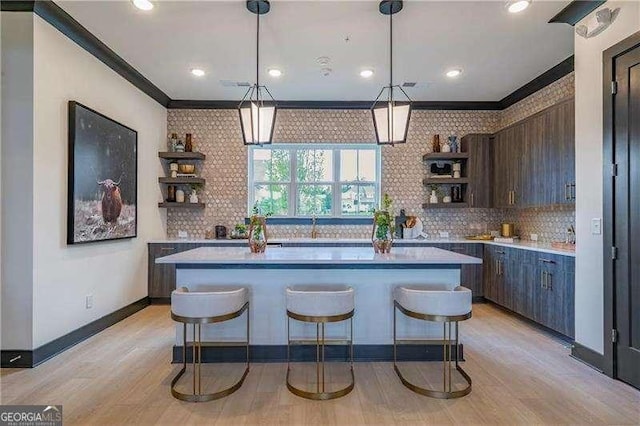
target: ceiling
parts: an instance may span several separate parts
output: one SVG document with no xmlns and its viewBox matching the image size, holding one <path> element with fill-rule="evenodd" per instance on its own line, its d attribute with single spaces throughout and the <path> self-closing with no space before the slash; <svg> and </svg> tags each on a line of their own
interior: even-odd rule
<svg viewBox="0 0 640 426">
<path fill-rule="evenodd" d="M 507 12 L 504 1 L 405 1 L 403 10 L 394 17 L 394 83 L 417 82 L 417 86 L 406 90 L 413 99 L 419 101 L 497 101 L 573 54 L 573 31 L 570 25 L 546 23 L 570 2 L 534 0 L 528 10 L 516 15 Z M 244 1 L 154 1 L 155 8 L 147 13 L 137 9 L 128 1 L 56 1 L 62 8 L 173 99 L 210 100 L 239 100 L 247 88 L 223 86 L 221 80 L 255 83 L 255 16 L 246 10 Z M 261 18 L 260 77 L 277 100 L 373 100 L 383 85 L 388 83 L 389 19 L 378 12 L 378 1 L 272 1 L 270 12 Z M 330 57 L 331 74 L 324 77 L 317 57 Z M 462 67 L 464 74 L 454 79 L 445 77 L 445 70 Z M 360 78 L 359 71 L 370 67 L 375 73 L 371 79 Z M 190 74 L 192 68 L 203 68 L 207 74 L 200 79 Z M 269 77 L 268 68 L 280 68 L 284 74 L 278 78 Z"/>
</svg>

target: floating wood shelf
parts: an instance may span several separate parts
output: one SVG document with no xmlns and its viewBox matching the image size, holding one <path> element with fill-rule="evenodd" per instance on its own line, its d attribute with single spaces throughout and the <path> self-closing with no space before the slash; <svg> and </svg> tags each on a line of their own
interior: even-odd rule
<svg viewBox="0 0 640 426">
<path fill-rule="evenodd" d="M 205 179 L 196 177 L 178 177 L 174 178 L 168 177 L 159 177 L 159 183 L 168 184 L 198 184 L 205 185 Z"/>
<path fill-rule="evenodd" d="M 205 160 L 206 156 L 204 154 L 197 152 L 159 152 L 159 157 L 164 159 L 173 160 Z"/>
<path fill-rule="evenodd" d="M 425 178 L 422 183 L 426 186 L 434 184 L 468 184 L 470 179 L 466 178 Z"/>
<path fill-rule="evenodd" d="M 201 209 L 205 208 L 205 203 L 193 203 L 185 202 L 181 203 L 175 202 L 162 202 L 157 204 L 161 208 L 172 208 L 195 209 Z"/>
<path fill-rule="evenodd" d="M 440 202 L 435 204 L 429 203 L 423 203 L 422 206 L 423 209 L 450 208 L 469 208 L 469 204 L 465 202 L 461 203 L 444 203 Z"/>
<path fill-rule="evenodd" d="M 465 159 L 469 158 L 469 152 L 463 152 L 461 153 L 430 153 L 423 155 L 423 161 L 429 161 L 448 160 Z"/>
</svg>

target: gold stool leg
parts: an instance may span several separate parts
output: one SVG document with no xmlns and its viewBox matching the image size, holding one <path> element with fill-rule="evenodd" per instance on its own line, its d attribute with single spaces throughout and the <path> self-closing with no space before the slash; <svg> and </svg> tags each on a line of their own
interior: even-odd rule
<svg viewBox="0 0 640 426">
<path fill-rule="evenodd" d="M 291 370 L 290 365 L 290 330 L 289 326 L 290 318 L 288 315 L 287 320 L 287 366 L 286 383 L 289 391 L 296 395 L 307 399 L 316 400 L 328 400 L 338 398 L 348 394 L 353 390 L 355 384 L 355 380 L 353 368 L 353 319 L 351 316 L 351 332 L 349 345 L 350 359 L 350 367 L 351 383 L 344 388 L 330 392 L 325 392 L 325 371 L 324 367 L 325 359 L 325 322 L 316 322 L 316 377 L 317 381 L 316 388 L 316 392 L 307 391 L 296 387 L 290 383 L 290 377 Z"/>
<path fill-rule="evenodd" d="M 198 332 L 196 336 L 196 323 L 193 323 L 192 363 L 193 365 L 193 394 L 187 394 L 177 391 L 175 387 L 180 378 L 185 374 L 187 362 L 186 358 L 187 334 L 187 323 L 183 322 L 183 365 L 181 369 L 171 382 L 171 392 L 174 397 L 180 400 L 192 402 L 203 402 L 210 401 L 222 398 L 231 394 L 238 390 L 242 385 L 248 374 L 250 369 L 250 360 L 249 356 L 250 352 L 250 333 L 249 335 L 250 325 L 249 319 L 250 313 L 248 302 L 243 309 L 237 312 L 238 316 L 242 314 L 242 310 L 246 307 L 247 323 L 247 336 L 246 345 L 247 361 L 245 370 L 242 376 L 236 383 L 229 387 L 214 393 L 202 394 L 201 389 L 201 329 L 202 325 L 198 322 Z M 196 390 L 196 381 L 197 383 L 197 393 Z"/>
<path fill-rule="evenodd" d="M 458 390 L 452 390 L 452 381 L 451 374 L 452 370 L 451 321 L 443 321 L 443 386 L 442 391 L 421 387 L 412 383 L 403 376 L 397 364 L 396 353 L 396 309 L 394 306 L 394 369 L 404 386 L 417 393 L 427 396 L 440 399 L 452 399 L 461 397 L 470 393 L 472 388 L 472 381 L 470 377 L 462 368 L 459 364 L 459 356 L 458 352 L 459 346 L 459 322 L 455 321 L 456 325 L 455 330 L 455 368 L 468 384 L 465 388 Z"/>
</svg>

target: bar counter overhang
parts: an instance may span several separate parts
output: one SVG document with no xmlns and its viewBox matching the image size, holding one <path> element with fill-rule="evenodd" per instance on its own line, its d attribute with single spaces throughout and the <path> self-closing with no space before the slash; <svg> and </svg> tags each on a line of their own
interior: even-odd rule
<svg viewBox="0 0 640 426">
<path fill-rule="evenodd" d="M 461 265 L 483 263 L 480 259 L 432 247 L 395 247 L 390 254 L 375 254 L 373 248 L 357 247 L 268 247 L 264 254 L 250 254 L 248 247 L 202 247 L 156 259 L 156 263 L 175 264 L 177 286 L 196 291 L 203 286 L 246 286 L 249 290 L 251 335 L 250 339 L 253 361 L 283 361 L 286 357 L 286 325 L 285 287 L 299 284 L 346 284 L 355 289 L 354 341 L 356 360 L 389 360 L 392 352 L 394 313 L 392 291 L 395 286 L 402 284 L 432 284 L 465 285 L 459 281 Z M 431 339 L 439 345 L 442 338 L 442 325 L 398 316 L 398 338 L 404 340 Z M 202 341 L 242 341 L 245 334 L 246 323 L 240 319 L 236 322 L 206 325 L 202 329 Z M 233 349 L 226 352 L 212 346 L 203 352 L 203 361 L 235 361 Z M 291 338 L 315 339 L 315 325 L 291 322 Z M 327 325 L 327 337 L 343 340 L 349 333 L 348 322 Z M 174 361 L 181 361 L 182 327 L 176 325 L 176 345 L 174 349 Z M 239 351 L 238 362 L 242 359 Z"/>
</svg>

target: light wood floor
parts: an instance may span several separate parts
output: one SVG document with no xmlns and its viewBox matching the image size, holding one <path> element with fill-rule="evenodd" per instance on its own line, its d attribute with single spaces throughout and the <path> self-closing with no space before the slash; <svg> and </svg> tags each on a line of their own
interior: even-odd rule
<svg viewBox="0 0 640 426">
<path fill-rule="evenodd" d="M 64 424 L 163 424 L 172 425 L 195 424 L 263 425 L 286 424 L 299 425 L 412 424 L 640 424 L 640 392 L 620 382 L 612 380 L 568 356 L 569 350 L 560 343 L 519 320 L 490 305 L 474 305 L 474 317 L 461 327 L 466 359 L 464 366 L 473 379 L 473 392 L 462 399 L 445 401 L 432 399 L 415 394 L 402 386 L 388 363 L 356 363 L 356 387 L 352 393 L 338 400 L 322 402 L 304 400 L 289 393 L 284 383 L 285 364 L 254 364 L 245 384 L 240 390 L 226 399 L 198 404 L 181 402 L 170 396 L 169 383 L 178 368 L 169 363 L 175 331 L 166 306 L 151 306 L 34 369 L 2 369 L 0 403 L 5 404 L 63 404 Z M 232 372 L 238 371 L 237 366 L 217 365 L 212 368 Z"/>
</svg>

